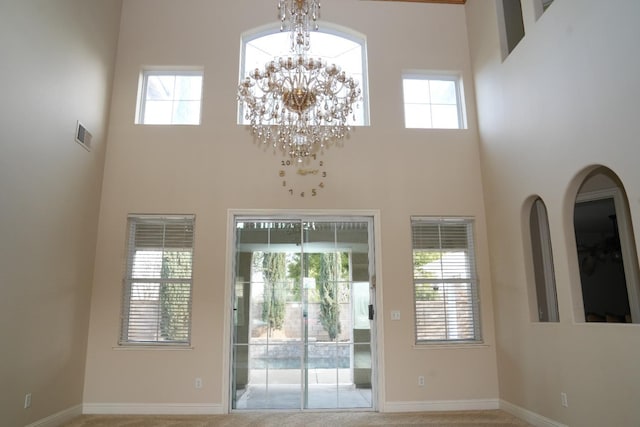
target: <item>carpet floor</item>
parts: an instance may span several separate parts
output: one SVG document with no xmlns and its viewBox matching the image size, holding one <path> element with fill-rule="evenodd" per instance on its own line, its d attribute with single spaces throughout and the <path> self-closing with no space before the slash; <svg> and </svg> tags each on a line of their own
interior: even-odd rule
<svg viewBox="0 0 640 427">
<path fill-rule="evenodd" d="M 113 415 L 83 415 L 67 423 L 63 427 L 227 427 L 286 427 L 303 426 L 316 427 L 333 426 L 432 426 L 455 427 L 525 427 L 529 424 L 503 411 L 490 410 L 485 411 L 436 412 L 416 413 L 337 412 L 302 412 L 236 413 L 224 415 L 174 416 L 135 416 Z"/>
</svg>

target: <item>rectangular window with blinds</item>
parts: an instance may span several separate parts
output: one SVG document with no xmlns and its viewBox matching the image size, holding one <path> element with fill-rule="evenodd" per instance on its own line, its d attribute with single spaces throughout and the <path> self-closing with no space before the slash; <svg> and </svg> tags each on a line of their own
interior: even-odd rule
<svg viewBox="0 0 640 427">
<path fill-rule="evenodd" d="M 144 344 L 160 345 L 190 345 L 190 335 L 192 295 L 192 272 L 194 225 L 194 216 L 179 216 L 131 215 L 128 219 L 128 236 L 126 270 L 124 283 L 122 323 L 120 338 L 120 345 Z"/>
<path fill-rule="evenodd" d="M 479 303 L 474 251 L 473 224 L 472 219 L 450 218 L 412 217 L 411 222 L 412 232 L 414 296 L 415 300 L 416 344 L 441 343 L 481 343 L 481 334 L 479 320 Z"/>
</svg>

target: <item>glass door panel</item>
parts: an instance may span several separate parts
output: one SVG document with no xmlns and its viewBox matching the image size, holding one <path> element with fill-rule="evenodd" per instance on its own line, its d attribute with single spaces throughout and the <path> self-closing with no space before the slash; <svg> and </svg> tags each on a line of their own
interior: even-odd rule
<svg viewBox="0 0 640 427">
<path fill-rule="evenodd" d="M 234 330 L 231 399 L 232 409 L 306 409 L 373 408 L 372 389 L 372 338 L 368 307 L 372 302 L 369 234 L 371 230 L 371 219 L 356 222 L 313 220 L 236 220 L 235 227 L 236 250 L 235 260 Z"/>
</svg>

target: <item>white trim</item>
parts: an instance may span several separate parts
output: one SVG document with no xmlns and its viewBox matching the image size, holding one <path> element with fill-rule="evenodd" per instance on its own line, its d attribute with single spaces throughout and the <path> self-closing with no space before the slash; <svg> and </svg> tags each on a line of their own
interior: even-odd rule
<svg viewBox="0 0 640 427">
<path fill-rule="evenodd" d="M 444 341 L 436 343 L 422 343 L 418 344 L 414 343 L 412 346 L 413 350 L 463 350 L 484 349 L 489 348 L 492 346 L 485 342 L 479 342 L 457 343 L 448 343 Z"/>
<path fill-rule="evenodd" d="M 483 410 L 495 410 L 500 409 L 500 404 L 499 399 L 474 399 L 470 400 L 448 400 L 426 401 L 407 401 L 385 402 L 384 408 L 384 412 L 422 412 L 445 411 Z"/>
<path fill-rule="evenodd" d="M 375 327 L 374 352 L 373 356 L 376 365 L 374 371 L 372 379 L 376 385 L 373 391 L 373 411 L 382 411 L 384 402 L 386 397 L 385 391 L 386 389 L 384 353 L 384 321 L 383 308 L 382 257 L 382 240 L 381 219 L 379 210 L 367 212 L 373 219 L 373 242 L 371 242 L 374 258 L 374 266 L 375 270 L 371 278 L 374 289 L 375 297 L 373 302 L 375 307 L 374 316 Z"/>
<path fill-rule="evenodd" d="M 226 249 L 225 266 L 226 272 L 225 276 L 224 295 L 223 334 L 222 349 L 222 377 L 221 386 L 222 406 L 226 412 L 231 412 L 232 392 L 232 359 L 231 354 L 233 350 L 233 324 L 232 320 L 234 304 L 234 292 L 232 288 L 235 274 L 235 249 L 234 245 L 235 239 L 235 218 L 241 211 L 230 209 L 227 212 L 226 241 L 225 245 Z"/>
<path fill-rule="evenodd" d="M 345 39 L 360 45 L 362 52 L 361 58 L 362 74 L 362 78 L 359 82 L 361 89 L 361 98 L 360 105 L 363 111 L 363 122 L 360 124 L 352 124 L 353 127 L 369 127 L 371 124 L 369 99 L 368 54 L 367 37 L 365 34 L 351 28 L 330 22 L 317 20 L 318 30 L 311 33 L 321 33 L 334 36 Z M 248 74 L 245 63 L 246 57 L 246 45 L 256 39 L 279 33 L 281 32 L 281 23 L 277 22 L 256 27 L 243 32 L 240 38 L 240 57 L 238 81 L 242 81 Z M 237 124 L 246 126 L 249 123 L 244 123 L 243 111 L 244 105 L 242 102 L 238 102 L 237 113 Z M 323 58 L 329 61 L 329 58 Z"/>
<path fill-rule="evenodd" d="M 158 126 L 198 126 L 202 124 L 202 109 L 204 93 L 204 66 L 173 66 L 169 67 L 155 66 L 148 66 L 141 69 L 139 78 L 138 97 L 136 105 L 136 112 L 134 122 L 135 125 Z M 202 80 L 200 91 L 198 123 L 173 123 L 173 115 L 170 122 L 156 123 L 147 123 L 144 121 L 147 98 L 148 78 L 151 76 L 167 76 L 172 77 L 199 76 Z M 175 96 L 171 101 L 176 101 Z"/>
<path fill-rule="evenodd" d="M 548 319 L 544 322 L 559 322 L 559 313 L 557 299 L 557 290 L 555 278 L 555 269 L 553 259 L 550 228 L 549 224 L 547 207 L 542 198 L 538 197 L 533 203 L 532 210 L 535 210 L 537 219 L 537 235 L 541 253 L 541 261 L 543 270 L 544 282 L 544 288 L 546 299 L 545 307 Z M 534 267 L 534 284 L 537 307 L 537 319 L 540 323 L 540 303 L 537 298 L 538 292 L 538 284 L 535 278 L 535 264 Z M 531 228 L 531 217 L 529 227 Z M 531 258 L 534 257 L 532 252 Z"/>
<path fill-rule="evenodd" d="M 194 350 L 194 347 L 189 345 L 178 345 L 174 344 L 160 345 L 156 344 L 152 345 L 141 344 L 137 345 L 128 343 L 121 345 L 112 347 L 112 350 L 117 351 L 189 351 Z"/>
<path fill-rule="evenodd" d="M 499 409 L 509 413 L 537 427 L 568 427 L 567 425 L 560 423 L 528 410 L 501 399 L 499 402 Z"/>
<path fill-rule="evenodd" d="M 358 31 L 352 28 L 331 22 L 317 19 L 318 29 L 312 32 L 334 35 L 345 38 L 354 42 L 359 43 L 367 39 L 366 34 Z M 270 23 L 249 29 L 241 33 L 241 46 L 258 38 L 281 32 L 281 22 L 276 22 L 274 23 Z M 285 32 L 289 32 L 289 30 L 285 30 Z"/>
<path fill-rule="evenodd" d="M 227 413 L 223 409 L 223 405 L 211 403 L 206 404 L 166 403 L 85 403 L 82 407 L 82 414 L 124 415 L 217 415 Z"/>
<path fill-rule="evenodd" d="M 617 188 L 614 187 L 610 188 L 579 193 L 576 197 L 576 203 L 590 201 L 600 200 L 610 198 L 615 198 L 619 192 Z"/>
<path fill-rule="evenodd" d="M 614 203 L 616 212 L 618 235 L 621 247 L 622 258 L 627 287 L 630 310 L 633 323 L 640 323 L 640 291 L 639 287 L 640 281 L 640 273 L 638 270 L 638 259 L 632 236 L 634 236 L 634 232 L 629 214 L 628 201 L 622 191 L 617 190 L 614 196 Z"/>
<path fill-rule="evenodd" d="M 418 286 L 444 286 L 447 282 L 442 280 L 450 266 L 450 261 L 442 261 L 440 268 L 442 275 L 431 277 L 416 275 L 414 267 L 412 276 L 413 288 L 414 340 L 414 346 L 450 345 L 483 344 L 480 309 L 480 300 L 478 288 L 478 280 L 475 246 L 475 218 L 447 217 L 411 216 L 411 245 L 414 259 L 416 250 L 425 250 L 440 255 L 445 258 L 441 235 L 444 227 L 451 225 L 464 226 L 464 233 L 459 232 L 459 236 L 465 236 L 464 246 L 461 241 L 456 241 L 456 251 L 465 252 L 464 257 L 465 264 L 468 268 L 468 275 L 462 274 L 450 279 L 448 283 L 454 283 L 468 286 L 473 332 L 473 337 L 459 337 L 456 316 L 453 314 L 460 295 L 453 296 L 449 299 L 445 290 L 442 303 L 446 306 L 443 312 L 438 313 L 439 318 L 446 326 L 445 336 L 435 339 L 429 338 L 430 334 L 418 320 L 428 308 L 419 308 Z M 429 244 L 425 247 L 423 239 L 429 239 Z M 431 246 L 431 239 L 436 239 L 437 244 Z"/>
<path fill-rule="evenodd" d="M 67 409 L 27 425 L 26 427 L 57 427 L 69 421 L 78 416 L 82 415 L 83 405 L 77 405 Z"/>
<path fill-rule="evenodd" d="M 319 217 L 332 218 L 357 217 L 371 217 L 373 224 L 373 239 L 375 270 L 375 274 L 372 278 L 376 288 L 374 305 L 375 321 L 375 354 L 371 355 L 375 357 L 376 368 L 372 380 L 376 385 L 374 388 L 373 411 L 385 411 L 384 404 L 385 395 L 384 358 L 384 337 L 383 333 L 384 329 L 382 303 L 383 288 L 382 283 L 381 225 L 380 210 L 328 210 L 278 209 L 227 209 L 227 216 L 226 257 L 225 262 L 226 272 L 224 298 L 225 304 L 223 349 L 222 349 L 224 374 L 221 383 L 222 401 L 220 405 L 224 413 L 231 412 L 231 357 L 233 334 L 233 326 L 231 319 L 233 312 L 233 297 L 232 286 L 234 274 L 234 269 L 233 261 L 235 257 L 234 231 L 235 218 L 239 216 L 250 217 L 268 217 L 273 216 L 281 218 Z"/>
<path fill-rule="evenodd" d="M 405 129 L 416 129 L 453 130 L 464 130 L 468 129 L 466 117 L 466 109 L 464 104 L 463 81 L 462 75 L 460 71 L 438 70 L 440 71 L 424 70 L 408 69 L 402 71 L 402 81 L 404 85 L 405 80 L 448 81 L 453 82 L 455 86 L 456 107 L 458 116 L 458 127 L 454 128 L 448 128 L 434 127 L 432 122 L 430 126 L 412 127 L 410 128 L 406 126 L 406 110 L 407 104 L 404 99 L 404 87 L 403 90 L 403 106 L 405 117 L 405 121 L 404 125 Z M 435 105 L 430 101 L 424 105 Z"/>
</svg>

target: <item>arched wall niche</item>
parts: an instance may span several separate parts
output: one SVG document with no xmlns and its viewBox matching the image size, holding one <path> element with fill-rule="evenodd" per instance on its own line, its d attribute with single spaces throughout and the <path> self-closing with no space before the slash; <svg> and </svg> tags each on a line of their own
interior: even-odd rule
<svg viewBox="0 0 640 427">
<path fill-rule="evenodd" d="M 579 172 L 570 183 L 565 200 L 565 234 L 567 245 L 573 314 L 576 322 L 640 323 L 640 278 L 635 237 L 629 209 L 628 199 L 622 181 L 614 171 L 604 165 L 592 165 Z"/>
<path fill-rule="evenodd" d="M 528 304 L 531 322 L 559 322 L 559 312 L 557 298 L 555 270 L 548 214 L 546 204 L 540 195 L 531 195 L 525 200 L 521 214 L 521 218 L 523 229 L 523 252 L 525 259 L 525 270 L 527 285 Z"/>
</svg>

